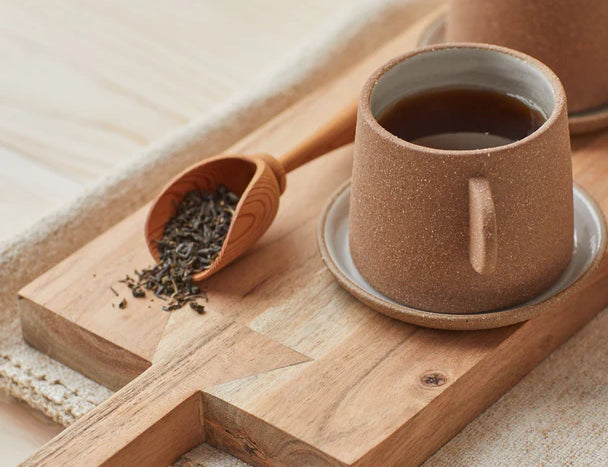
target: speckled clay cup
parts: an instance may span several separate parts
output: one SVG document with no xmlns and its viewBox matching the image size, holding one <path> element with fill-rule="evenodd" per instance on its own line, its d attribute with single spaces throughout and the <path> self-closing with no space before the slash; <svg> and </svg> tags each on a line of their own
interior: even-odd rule
<svg viewBox="0 0 608 467">
<path fill-rule="evenodd" d="M 573 185 L 565 93 L 555 73 L 535 59 L 510 49 L 480 44 L 454 44 L 418 50 L 390 61 L 369 78 L 361 93 L 355 143 L 350 206 L 350 250 L 357 269 L 376 290 L 401 303 L 422 310 L 451 313 L 481 312 L 513 306 L 531 299 L 549 287 L 568 266 L 573 250 Z M 525 138 L 503 146 L 473 150 L 441 150 L 415 145 L 390 134 L 375 119 L 389 106 L 406 95 L 432 89 L 452 86 L 489 88 L 500 92 L 513 93 L 536 104 L 549 117 L 539 129 Z"/>
<path fill-rule="evenodd" d="M 473 42 L 490 43 L 508 47 L 527 53 L 542 61 L 552 68 L 560 78 L 566 90 L 570 112 L 586 111 L 608 105 L 608 0 L 450 0 L 447 18 L 447 40 L 451 42 Z"/>
</svg>

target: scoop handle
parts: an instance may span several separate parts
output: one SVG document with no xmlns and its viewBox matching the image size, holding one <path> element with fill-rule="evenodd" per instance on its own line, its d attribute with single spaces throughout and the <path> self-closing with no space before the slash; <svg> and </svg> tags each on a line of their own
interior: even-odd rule
<svg viewBox="0 0 608 467">
<path fill-rule="evenodd" d="M 495 270 L 497 261 L 497 229 L 496 214 L 490 185 L 488 180 L 484 178 L 470 178 L 469 183 L 469 256 L 470 262 L 475 271 L 480 274 L 489 274 Z"/>
<path fill-rule="evenodd" d="M 285 172 L 285 174 L 316 158 L 354 141 L 357 115 L 358 100 L 354 100 L 340 111 L 330 121 L 308 138 L 291 150 L 279 158 Z"/>
</svg>

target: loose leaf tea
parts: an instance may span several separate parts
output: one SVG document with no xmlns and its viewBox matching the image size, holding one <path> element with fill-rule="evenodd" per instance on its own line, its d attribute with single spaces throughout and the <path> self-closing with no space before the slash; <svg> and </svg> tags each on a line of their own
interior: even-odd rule
<svg viewBox="0 0 608 467">
<path fill-rule="evenodd" d="M 508 94 L 486 89 L 456 87 L 435 89 L 407 95 L 393 104 L 379 115 L 378 122 L 395 136 L 418 145 L 439 149 L 452 150 L 470 150 L 500 146 L 522 139 L 536 131 L 547 120 L 542 110 L 524 99 Z"/>
<path fill-rule="evenodd" d="M 127 275 L 122 281 L 131 289 L 133 296 L 138 298 L 145 297 L 145 289 L 152 291 L 157 297 L 167 301 L 167 305 L 162 308 L 166 311 L 174 311 L 189 303 L 192 309 L 200 314 L 204 313 L 204 307 L 195 302 L 199 298 L 207 299 L 206 293 L 191 282 L 191 275 L 208 269 L 219 254 L 228 231 L 239 198 L 221 184 L 212 194 L 196 190 L 187 193 L 182 201 L 176 205 L 176 214 L 166 223 L 162 239 L 157 244 L 160 260 L 155 266 L 135 272 L 137 280 Z"/>
<path fill-rule="evenodd" d="M 197 312 L 198 314 L 202 314 L 205 313 L 205 307 L 195 302 L 190 302 L 190 308 Z"/>
</svg>

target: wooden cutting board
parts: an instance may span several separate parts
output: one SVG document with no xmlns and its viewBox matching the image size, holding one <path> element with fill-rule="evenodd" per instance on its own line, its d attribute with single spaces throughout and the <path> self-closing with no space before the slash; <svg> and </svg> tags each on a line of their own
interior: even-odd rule
<svg viewBox="0 0 608 467">
<path fill-rule="evenodd" d="M 188 308 L 171 313 L 161 311 L 162 301 L 134 298 L 118 280 L 152 262 L 142 235 L 147 206 L 106 232 L 24 288 L 19 295 L 24 337 L 31 345 L 118 392 L 114 396 L 73 424 L 31 458 L 26 465 L 164 465 L 204 441 L 255 465 L 414 465 L 422 462 L 539 363 L 547 355 L 608 304 L 608 267 L 605 259 L 578 295 L 569 295 L 552 310 L 526 323 L 488 331 L 454 332 L 420 328 L 387 318 L 355 300 L 339 286 L 322 262 L 316 244 L 317 217 L 332 192 L 350 176 L 352 149 L 347 146 L 290 174 L 275 224 L 247 255 L 205 283 L 209 296 L 206 315 L 199 315 Z M 227 152 L 267 152 L 278 155 L 311 134 L 355 96 L 369 72 L 389 58 L 413 48 L 422 29 L 435 18 L 435 14 L 416 25 L 334 83 L 309 96 Z M 602 182 L 608 172 L 608 133 L 575 140 L 574 178 L 596 198 L 605 213 L 608 209 L 608 184 Z M 123 311 L 110 286 L 129 302 Z"/>
</svg>

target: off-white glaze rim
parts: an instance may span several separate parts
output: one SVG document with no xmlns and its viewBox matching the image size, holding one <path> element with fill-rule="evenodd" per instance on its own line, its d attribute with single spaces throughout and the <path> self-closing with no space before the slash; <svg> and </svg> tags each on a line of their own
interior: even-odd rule
<svg viewBox="0 0 608 467">
<path fill-rule="evenodd" d="M 509 151 L 539 137 L 555 124 L 561 113 L 566 111 L 566 98 L 564 89 L 555 73 L 540 61 L 518 51 L 493 45 L 472 43 L 452 43 L 422 48 L 394 58 L 375 71 L 366 82 L 362 91 L 359 110 L 372 129 L 395 145 L 431 154 L 456 154 L 464 156 Z M 481 87 L 515 94 L 533 103 L 544 111 L 548 119 L 533 133 L 509 144 L 487 148 L 467 150 L 443 150 L 418 145 L 399 138 L 382 127 L 376 119 L 381 112 L 403 96 L 434 88 L 444 88 L 448 86 Z"/>
</svg>

